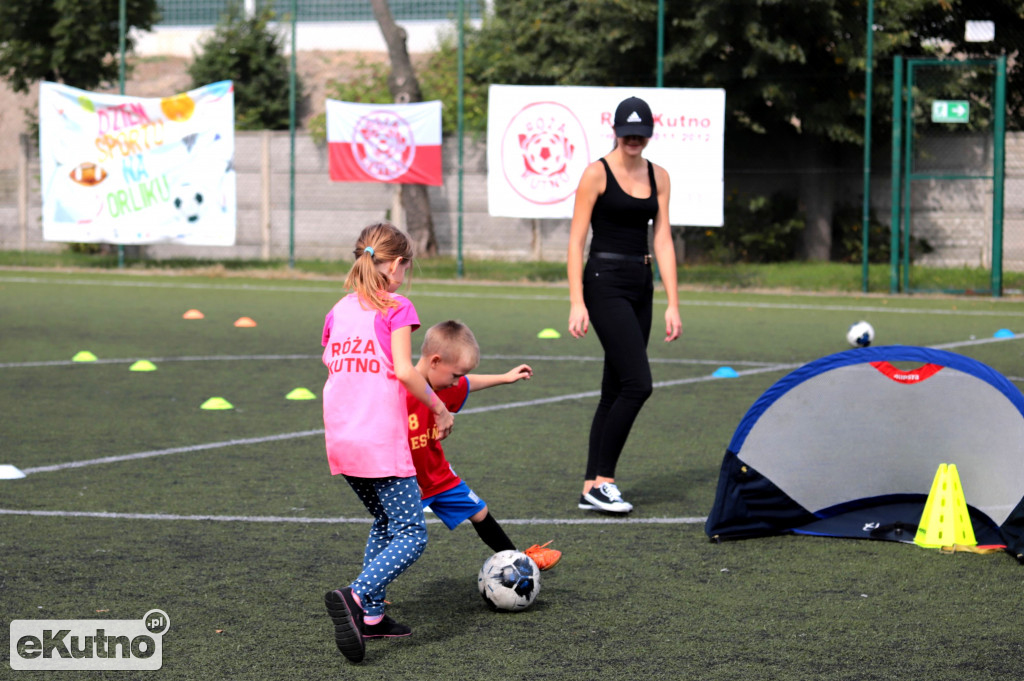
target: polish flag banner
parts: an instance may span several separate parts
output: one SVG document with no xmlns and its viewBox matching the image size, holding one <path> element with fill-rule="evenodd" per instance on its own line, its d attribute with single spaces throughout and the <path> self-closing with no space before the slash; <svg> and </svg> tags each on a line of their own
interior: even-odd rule
<svg viewBox="0 0 1024 681">
<path fill-rule="evenodd" d="M 441 101 L 404 104 L 377 104 L 355 103 L 326 99 L 326 118 L 330 180 L 338 182 L 370 182 L 440 186 L 442 182 L 442 150 Z"/>
</svg>

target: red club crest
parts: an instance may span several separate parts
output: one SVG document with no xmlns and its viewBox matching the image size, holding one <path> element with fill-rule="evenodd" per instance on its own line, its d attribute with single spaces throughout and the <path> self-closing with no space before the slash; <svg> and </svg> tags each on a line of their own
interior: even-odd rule
<svg viewBox="0 0 1024 681">
<path fill-rule="evenodd" d="M 377 111 L 360 118 L 353 129 L 352 154 L 364 172 L 379 181 L 393 181 L 407 173 L 412 165 L 416 152 L 416 148 L 411 127 L 403 118 L 389 111 Z"/>
<path fill-rule="evenodd" d="M 529 105 L 517 113 L 508 124 L 502 140 L 502 165 L 505 178 L 514 191 L 529 202 L 543 205 L 558 203 L 572 196 L 576 189 L 583 171 L 590 161 L 588 143 L 582 126 L 571 110 L 556 102 L 537 102 Z"/>
</svg>

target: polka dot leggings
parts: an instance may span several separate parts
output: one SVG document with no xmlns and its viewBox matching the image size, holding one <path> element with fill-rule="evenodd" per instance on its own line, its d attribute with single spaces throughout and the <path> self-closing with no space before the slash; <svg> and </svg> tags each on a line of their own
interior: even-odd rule
<svg viewBox="0 0 1024 681">
<path fill-rule="evenodd" d="M 367 617 L 374 617 L 384 614 L 386 586 L 415 562 L 421 555 L 427 543 L 428 537 L 419 488 L 415 477 L 362 478 L 345 476 L 349 484 L 374 518 L 365 549 L 362 572 L 350 586 L 360 598 Z"/>
</svg>

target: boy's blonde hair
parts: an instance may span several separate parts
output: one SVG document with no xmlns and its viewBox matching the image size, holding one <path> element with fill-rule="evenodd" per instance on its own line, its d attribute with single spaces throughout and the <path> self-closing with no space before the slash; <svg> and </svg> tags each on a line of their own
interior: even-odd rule
<svg viewBox="0 0 1024 681">
<path fill-rule="evenodd" d="M 473 333 L 468 326 L 458 320 L 449 320 L 432 325 L 426 332 L 421 348 L 421 354 L 425 356 L 437 354 L 446 362 L 453 362 L 463 359 L 471 363 L 474 367 L 479 363 L 480 349 Z"/>
<path fill-rule="evenodd" d="M 413 256 L 412 245 L 407 235 L 389 222 L 383 221 L 366 226 L 358 237 L 354 251 L 355 260 L 345 280 L 345 288 L 357 292 L 363 302 L 383 313 L 390 308 L 397 307 L 397 303 L 389 296 L 381 294 L 387 291 L 389 284 L 388 277 L 377 269 L 377 264 L 383 262 L 391 262 L 399 258 L 411 261 Z"/>
</svg>

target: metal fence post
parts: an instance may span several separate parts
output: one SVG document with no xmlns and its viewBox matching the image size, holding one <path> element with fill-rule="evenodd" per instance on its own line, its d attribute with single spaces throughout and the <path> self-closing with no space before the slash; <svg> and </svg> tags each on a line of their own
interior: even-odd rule
<svg viewBox="0 0 1024 681">
<path fill-rule="evenodd" d="M 891 225 L 890 252 L 890 293 L 896 294 L 899 290 L 899 257 L 900 249 L 902 181 L 901 172 L 902 128 L 903 71 L 903 58 L 897 54 L 894 59 L 892 118 L 891 185 L 891 206 L 890 219 Z"/>
</svg>

